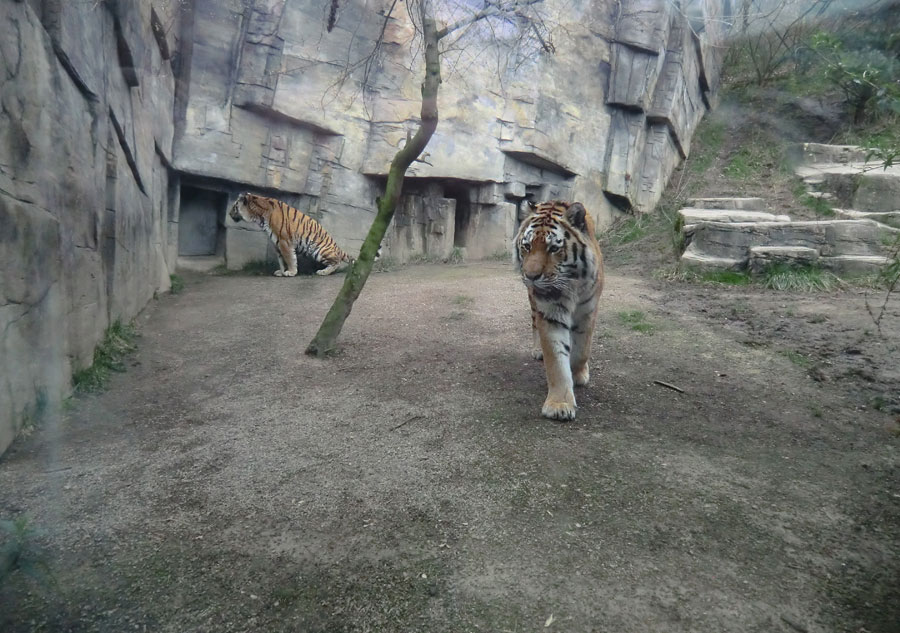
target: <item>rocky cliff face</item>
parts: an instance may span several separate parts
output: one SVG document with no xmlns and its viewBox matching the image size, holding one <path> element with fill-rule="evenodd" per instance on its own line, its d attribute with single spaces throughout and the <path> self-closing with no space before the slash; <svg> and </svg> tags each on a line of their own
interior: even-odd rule
<svg viewBox="0 0 900 633">
<path fill-rule="evenodd" d="M 459 43 L 463 51 L 446 54 L 439 102 L 441 121 L 422 162 L 412 165 L 407 192 L 447 200 L 449 242 L 476 258 L 507 248 L 524 199 L 558 196 L 583 200 L 602 226 L 621 210 L 652 210 L 673 168 L 688 154 L 693 129 L 715 97 L 724 31 L 723 1 L 700 0 L 680 5 L 667 0 L 582 0 L 574 2 L 545 1 L 545 11 L 552 18 L 554 54 L 509 49 L 502 37 L 480 37 L 477 32 Z M 190 92 L 176 149 L 176 167 L 183 172 L 291 194 L 301 209 L 316 216 L 351 253 L 358 250 L 374 212 L 374 201 L 391 160 L 418 116 L 422 61 L 415 44 L 414 28 L 402 7 L 385 19 L 390 2 L 341 1 L 333 30 L 325 29 L 331 3 L 272 0 L 196 0 L 190 59 Z M 402 261 L 415 254 L 441 256 L 423 249 L 430 219 L 406 214 L 407 233 L 394 227 L 386 245 L 386 254 Z M 231 268 L 265 256 L 264 244 L 257 239 L 256 246 L 225 253 Z M 245 231 L 228 237 L 229 243 L 247 245 L 253 236 Z M 375 49 L 384 32 L 376 64 L 358 63 Z M 475 226 L 499 226 L 499 231 L 476 231 Z"/>
<path fill-rule="evenodd" d="M 330 4 L 311 0 L 172 0 L 72 2 L 65 0 L 7 0 L 0 5 L 0 257 L 3 284 L 0 313 L 0 452 L 41 402 L 57 402 L 70 391 L 71 371 L 90 365 L 94 347 L 111 321 L 135 317 L 156 291 L 167 289 L 178 255 L 212 255 L 233 268 L 273 254 L 264 235 L 228 220 L 225 210 L 241 190 L 273 194 L 318 218 L 346 250 L 356 253 L 369 226 L 390 160 L 416 124 L 422 68 L 414 28 L 400 4 L 387 19 L 388 0 L 341 0 L 332 30 L 326 29 Z M 584 201 L 602 226 L 618 213 L 653 208 L 674 166 L 688 154 L 695 124 L 715 100 L 727 0 L 633 0 L 545 0 L 545 12 L 553 28 L 554 55 L 510 47 L 503 37 L 479 37 L 478 29 L 444 57 L 439 127 L 422 160 L 410 169 L 405 198 L 386 239 L 385 255 L 403 262 L 414 255 L 446 257 L 457 247 L 472 259 L 507 251 L 526 200 L 562 197 Z M 451 3 L 436 2 L 445 19 L 452 19 Z M 372 63 L 360 63 L 378 46 Z"/>
<path fill-rule="evenodd" d="M 29 2 L 4 1 L 0 7 L 0 295 L 0 452 L 10 443 L 19 425 L 70 393 L 71 373 L 91 364 L 94 347 L 111 321 L 132 319 L 156 291 L 168 288 L 170 270 L 174 270 L 174 253 L 168 247 L 174 195 L 168 165 L 172 162 L 174 77 L 165 51 L 175 47 L 163 31 L 175 22 L 176 14 L 164 4 L 121 2 L 70 2 L 63 0 L 33 0 Z"/>
</svg>

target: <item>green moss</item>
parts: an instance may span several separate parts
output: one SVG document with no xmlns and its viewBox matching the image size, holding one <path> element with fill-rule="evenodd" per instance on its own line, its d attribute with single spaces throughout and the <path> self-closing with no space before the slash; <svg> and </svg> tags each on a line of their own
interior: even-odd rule
<svg viewBox="0 0 900 633">
<path fill-rule="evenodd" d="M 137 331 L 133 324 L 126 324 L 116 321 L 107 330 L 102 341 L 95 347 L 92 365 L 73 374 L 73 386 L 76 393 L 86 393 L 100 391 L 105 388 L 111 372 L 121 372 L 125 371 L 124 359 L 136 350 L 134 342 L 137 337 Z"/>
</svg>

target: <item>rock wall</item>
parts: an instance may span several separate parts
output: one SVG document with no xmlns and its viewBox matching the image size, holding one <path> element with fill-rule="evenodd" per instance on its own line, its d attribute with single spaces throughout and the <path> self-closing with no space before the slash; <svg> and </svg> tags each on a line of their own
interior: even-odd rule
<svg viewBox="0 0 900 633">
<path fill-rule="evenodd" d="M 169 2 L 71 2 L 64 0 L 3 1 L 0 8 L 0 303 L 0 453 L 6 448 L 22 423 L 71 393 L 71 373 L 91 364 L 95 346 L 111 321 L 132 319 L 158 291 L 167 289 L 174 264 L 171 224 L 177 223 L 177 181 L 171 174 L 175 81 L 169 60 L 178 14 Z"/>
<path fill-rule="evenodd" d="M 689 154 L 691 135 L 704 112 L 714 103 L 725 32 L 724 0 L 641 0 L 625 3 L 614 0 L 545 0 L 545 12 L 553 24 L 554 55 L 529 51 L 522 58 L 502 40 L 470 36 L 460 52 L 444 56 L 439 104 L 441 120 L 422 161 L 412 164 L 407 182 L 415 195 L 457 200 L 456 234 L 444 240 L 465 248 L 469 258 L 488 256 L 506 247 L 510 209 L 515 220 L 526 198 L 566 197 L 582 200 L 603 227 L 621 212 L 649 211 L 656 204 L 674 167 Z M 276 0 L 196 0 L 191 36 L 189 93 L 180 116 L 175 158 L 179 171 L 294 196 L 300 208 L 315 216 L 348 252 L 357 252 L 375 212 L 375 200 L 392 158 L 418 120 L 422 58 L 414 43 L 414 29 L 402 4 L 385 20 L 390 1 L 341 0 L 333 30 L 324 29 L 330 3 Z M 401 261 L 415 255 L 438 257 L 419 236 L 420 222 L 410 221 L 412 236 L 396 225 L 385 240 L 385 254 Z M 240 254 L 233 259 L 226 247 L 229 267 L 266 255 L 262 241 L 250 252 L 242 238 Z M 384 39 L 376 64 L 360 63 L 374 50 L 383 31 Z M 453 20 L 452 3 L 438 3 L 443 20 Z"/>
</svg>

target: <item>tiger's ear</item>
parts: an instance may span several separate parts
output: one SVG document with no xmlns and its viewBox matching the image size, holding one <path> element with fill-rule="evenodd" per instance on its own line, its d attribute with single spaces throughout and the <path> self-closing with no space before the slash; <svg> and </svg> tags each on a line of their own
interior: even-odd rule
<svg viewBox="0 0 900 633">
<path fill-rule="evenodd" d="M 537 204 L 532 200 L 527 200 L 527 204 L 530 210 L 530 211 L 534 211 L 537 207 Z"/>
<path fill-rule="evenodd" d="M 565 214 L 566 220 L 574 227 L 581 231 L 587 230 L 586 219 L 587 210 L 580 202 L 575 202 L 568 207 Z"/>
</svg>

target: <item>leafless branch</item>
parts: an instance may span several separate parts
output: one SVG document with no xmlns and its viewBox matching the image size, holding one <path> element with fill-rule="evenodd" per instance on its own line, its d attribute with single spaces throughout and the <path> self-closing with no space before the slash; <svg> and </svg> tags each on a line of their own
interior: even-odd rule
<svg viewBox="0 0 900 633">
<path fill-rule="evenodd" d="M 513 2 L 497 2 L 490 0 L 485 0 L 486 6 L 484 9 L 438 31 L 438 39 L 442 39 L 451 33 L 459 29 L 489 17 L 504 14 L 514 14 L 521 8 L 537 4 L 544 0 L 517 0 Z"/>
</svg>

